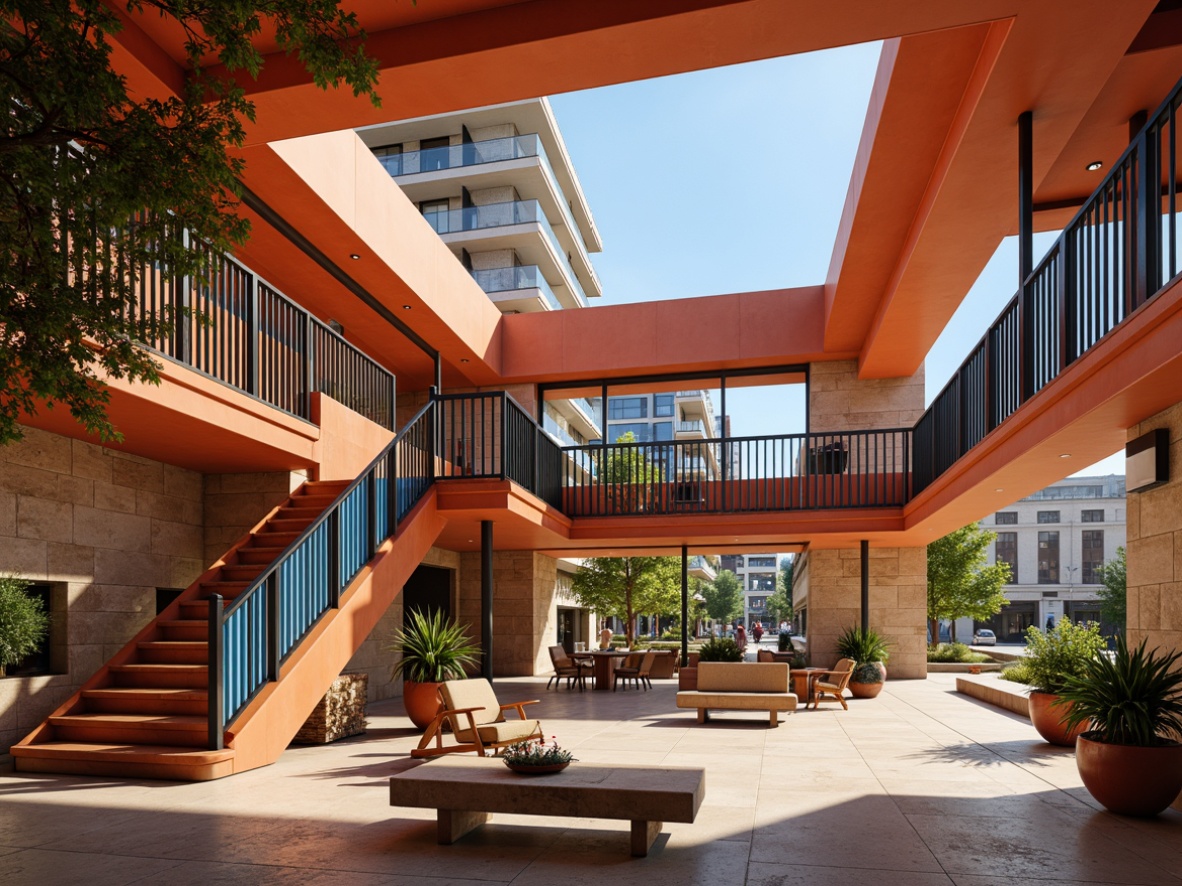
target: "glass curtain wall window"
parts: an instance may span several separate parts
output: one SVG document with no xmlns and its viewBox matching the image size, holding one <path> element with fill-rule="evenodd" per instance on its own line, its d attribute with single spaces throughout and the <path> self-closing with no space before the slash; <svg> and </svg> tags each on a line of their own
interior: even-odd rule
<svg viewBox="0 0 1182 886">
<path fill-rule="evenodd" d="M 1038 536 L 1038 584 L 1059 584 L 1059 533 L 1055 531 L 1039 531 Z"/>
<path fill-rule="evenodd" d="M 1087 584 L 1100 584 L 1099 567 L 1103 564 L 1104 552 L 1104 530 L 1083 530 L 1082 535 L 1082 583 Z"/>
<path fill-rule="evenodd" d="M 647 417 L 647 397 L 610 397 L 609 402 L 608 415 L 609 419 L 638 419 Z"/>
<path fill-rule="evenodd" d="M 1019 584 L 1017 550 L 1017 532 L 998 532 L 995 544 L 995 562 L 1004 562 L 1010 565 L 1010 584 Z"/>
<path fill-rule="evenodd" d="M 674 394 L 658 394 L 654 396 L 654 417 L 672 417 L 674 414 Z"/>
</svg>

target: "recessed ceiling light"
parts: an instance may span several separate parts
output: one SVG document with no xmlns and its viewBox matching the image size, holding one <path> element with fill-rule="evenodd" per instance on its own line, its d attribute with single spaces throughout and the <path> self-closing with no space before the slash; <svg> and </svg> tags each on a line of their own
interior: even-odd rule
<svg viewBox="0 0 1182 886">
<path fill-rule="evenodd" d="M 997 492 L 999 493 L 1004 491 L 1004 488 L 998 487 L 999 488 L 995 488 L 995 492 Z"/>
<path fill-rule="evenodd" d="M 461 358 L 460 362 L 463 364 L 466 364 L 470 362 L 468 358 Z"/>
<path fill-rule="evenodd" d="M 1063 459 L 1070 458 L 1072 454 L 1068 453 L 1064 453 L 1059 455 L 1059 458 Z"/>
<path fill-rule="evenodd" d="M 1088 163 L 1086 167 L 1087 171 L 1095 171 L 1101 168 L 1103 164 L 1101 161 L 1093 161 Z"/>
<path fill-rule="evenodd" d="M 405 304 L 402 306 L 403 310 L 411 310 L 412 306 L 408 304 Z"/>
<path fill-rule="evenodd" d="M 355 253 L 353 253 L 349 256 L 351 260 L 355 260 L 355 261 L 360 259 L 360 255 Z"/>
</svg>

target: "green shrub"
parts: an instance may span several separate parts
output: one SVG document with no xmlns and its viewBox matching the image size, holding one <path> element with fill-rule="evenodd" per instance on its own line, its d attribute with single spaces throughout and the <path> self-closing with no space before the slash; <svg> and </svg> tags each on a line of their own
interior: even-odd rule
<svg viewBox="0 0 1182 886">
<path fill-rule="evenodd" d="M 875 662 L 866 662 L 858 665 L 854 668 L 849 682 L 867 684 L 881 683 L 883 680 L 882 674 Z"/>
<path fill-rule="evenodd" d="M 27 595 L 25 591 L 30 582 L 15 576 L 0 576 L 0 673 L 9 665 L 18 663 L 37 650 L 48 632 L 49 618 L 40 599 Z"/>
<path fill-rule="evenodd" d="M 1100 635 L 1098 624 L 1077 625 L 1066 619 L 1062 619 L 1051 631 L 1044 633 L 1033 625 L 1026 632 L 1027 641 L 1026 660 L 1029 664 L 1027 681 L 1035 691 L 1058 694 L 1063 690 L 1068 678 L 1082 676 L 1090 661 L 1096 658 L 1105 647 L 1105 639 Z"/>
<path fill-rule="evenodd" d="M 401 675 L 406 679 L 417 683 L 445 681 L 464 678 L 468 667 L 477 665 L 480 661 L 480 647 L 470 642 L 466 634 L 467 628 L 444 618 L 440 609 L 427 614 L 412 609 L 406 616 L 404 628 L 396 633 L 394 644 L 386 648 L 402 656 L 392 669 L 391 679 Z"/>
<path fill-rule="evenodd" d="M 780 631 L 778 635 L 778 651 L 783 652 L 789 651 L 791 648 L 791 636 L 789 631 Z"/>
<path fill-rule="evenodd" d="M 943 663 L 978 663 L 989 662 L 993 660 L 988 655 L 974 652 L 966 645 L 961 643 L 948 643 L 928 648 L 927 657 L 928 662 Z"/>
<path fill-rule="evenodd" d="M 699 661 L 706 662 L 739 662 L 743 660 L 743 654 L 734 639 L 724 638 L 717 638 L 704 643 L 699 650 L 700 654 Z"/>
<path fill-rule="evenodd" d="M 1029 684 L 1032 678 L 1030 666 L 1029 662 L 1023 659 L 1005 665 L 999 674 L 1000 679 L 1018 683 Z"/>
</svg>

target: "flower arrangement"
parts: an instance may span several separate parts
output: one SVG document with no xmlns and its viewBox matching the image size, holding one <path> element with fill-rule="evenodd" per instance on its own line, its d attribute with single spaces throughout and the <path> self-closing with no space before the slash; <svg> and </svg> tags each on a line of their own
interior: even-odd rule
<svg viewBox="0 0 1182 886">
<path fill-rule="evenodd" d="M 503 761 L 511 767 L 549 767 L 568 764 L 576 759 L 569 750 L 564 749 L 559 746 L 554 735 L 548 744 L 544 739 L 531 739 L 515 743 L 507 747 L 502 754 Z"/>
</svg>

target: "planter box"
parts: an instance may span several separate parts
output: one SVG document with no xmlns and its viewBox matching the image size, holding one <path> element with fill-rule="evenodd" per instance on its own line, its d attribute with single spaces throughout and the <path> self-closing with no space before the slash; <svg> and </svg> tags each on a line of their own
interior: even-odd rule
<svg viewBox="0 0 1182 886">
<path fill-rule="evenodd" d="M 354 735 L 363 734 L 366 730 L 365 710 L 367 702 L 368 674 L 344 674 L 337 678 L 328 691 L 320 700 L 294 738 L 292 743 L 305 744 L 324 744 Z"/>
</svg>

